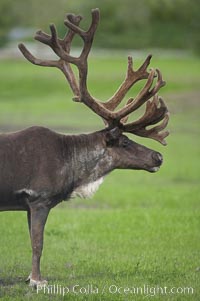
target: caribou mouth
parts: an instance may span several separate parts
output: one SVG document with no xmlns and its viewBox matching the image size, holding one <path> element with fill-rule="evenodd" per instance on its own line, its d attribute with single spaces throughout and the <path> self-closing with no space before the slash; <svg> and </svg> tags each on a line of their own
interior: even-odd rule
<svg viewBox="0 0 200 301">
<path fill-rule="evenodd" d="M 160 168 L 160 166 L 156 166 L 158 167 L 153 167 L 148 169 L 148 171 L 153 173 L 158 171 Z"/>
</svg>

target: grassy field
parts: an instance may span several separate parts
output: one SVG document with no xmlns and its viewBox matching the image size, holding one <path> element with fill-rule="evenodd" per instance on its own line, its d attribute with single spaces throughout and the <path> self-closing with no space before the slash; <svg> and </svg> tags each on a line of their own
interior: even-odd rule
<svg viewBox="0 0 200 301">
<path fill-rule="evenodd" d="M 200 187 L 199 183 L 200 165 L 200 128 L 200 99 L 199 73 L 200 61 L 194 57 L 159 58 L 152 61 L 151 65 L 161 69 L 168 86 L 160 91 L 168 104 L 171 115 L 169 127 L 171 134 L 168 139 L 168 146 L 164 147 L 155 142 L 133 137 L 132 138 L 162 153 L 166 162 L 158 173 L 152 174 L 142 171 L 116 171 L 109 175 L 92 200 L 75 200 L 61 204 L 51 211 L 45 231 L 45 242 L 42 263 L 43 276 L 49 280 L 53 291 L 34 291 L 23 282 L 31 270 L 31 251 L 25 213 L 13 212 L 0 213 L 0 299 L 5 300 L 111 300 L 164 300 L 169 301 L 200 300 Z M 24 61 L 0 61 L 0 126 L 2 131 L 18 129 L 35 124 L 44 125 L 65 132 L 87 132 L 103 127 L 100 120 L 80 104 L 73 103 L 70 99 L 71 95 L 63 77 L 57 70 L 36 67 Z M 126 58 L 108 57 L 91 58 L 89 87 L 93 94 L 101 99 L 110 97 L 124 77 L 126 66 Z M 136 60 L 135 65 L 139 66 L 141 60 Z M 137 88 L 132 90 L 133 95 L 139 90 Z"/>
</svg>

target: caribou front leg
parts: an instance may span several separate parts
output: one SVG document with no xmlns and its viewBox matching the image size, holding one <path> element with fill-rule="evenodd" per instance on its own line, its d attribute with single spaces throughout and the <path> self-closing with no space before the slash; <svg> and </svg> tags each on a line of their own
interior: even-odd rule
<svg viewBox="0 0 200 301">
<path fill-rule="evenodd" d="M 27 213 L 27 219 L 29 232 L 30 238 L 31 240 L 31 217 L 30 210 L 28 210 Z M 32 274 L 31 272 L 25 281 L 26 283 L 30 283 L 30 280 L 32 276 Z"/>
<path fill-rule="evenodd" d="M 44 285 L 48 284 L 46 280 L 42 280 L 40 270 L 40 259 L 42 254 L 43 244 L 43 239 L 44 229 L 46 222 L 50 209 L 41 205 L 33 205 L 33 203 L 30 207 L 30 210 L 27 215 L 28 219 L 28 223 L 31 241 L 32 249 L 32 271 L 27 280 L 28 281 L 30 281 L 30 286 Z"/>
</svg>

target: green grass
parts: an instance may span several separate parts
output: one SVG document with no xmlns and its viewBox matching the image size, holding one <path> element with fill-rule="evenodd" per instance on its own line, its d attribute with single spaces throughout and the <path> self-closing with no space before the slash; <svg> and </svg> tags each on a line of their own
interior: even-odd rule
<svg viewBox="0 0 200 301">
<path fill-rule="evenodd" d="M 72 291 L 63 297 L 59 294 L 45 294 L 42 290 L 38 294 L 23 282 L 31 270 L 31 252 L 25 212 L 5 212 L 0 214 L 0 299 L 5 300 L 108 300 L 168 300 L 172 301 L 199 300 L 200 292 L 200 189 L 199 185 L 200 157 L 199 123 L 200 109 L 199 71 L 200 63 L 195 57 L 188 58 L 154 59 L 152 65 L 160 68 L 168 84 L 161 92 L 169 106 L 171 117 L 169 127 L 171 134 L 168 139 L 168 147 L 163 147 L 152 141 L 136 138 L 140 142 L 161 152 L 164 156 L 164 165 L 158 173 L 152 174 L 141 171 L 116 171 L 109 175 L 92 200 L 75 200 L 63 203 L 52 210 L 46 226 L 42 268 L 43 276 L 49 280 L 49 284 L 72 288 L 74 285 L 99 287 L 98 295 L 93 293 L 76 295 Z M 0 125 L 4 128 L 18 128 L 33 124 L 40 124 L 60 129 L 69 128 L 69 131 L 87 131 L 101 127 L 101 121 L 80 104 L 73 103 L 70 99 L 71 95 L 59 71 L 36 67 L 22 61 L 0 61 L 0 76 L 1 80 L 0 97 Z M 99 98 L 106 99 L 112 94 L 124 76 L 125 70 L 125 59 L 108 57 L 104 58 L 91 58 L 90 85 L 92 93 Z M 153 297 L 142 294 L 113 294 L 108 290 L 117 287 L 146 287 L 153 289 L 159 287 L 176 288 L 193 287 L 193 294 L 164 294 L 158 293 Z M 137 66 L 142 61 L 136 61 Z"/>
</svg>

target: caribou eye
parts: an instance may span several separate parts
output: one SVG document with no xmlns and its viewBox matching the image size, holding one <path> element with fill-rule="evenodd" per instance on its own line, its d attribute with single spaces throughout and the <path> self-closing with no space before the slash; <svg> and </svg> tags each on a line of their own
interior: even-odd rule
<svg viewBox="0 0 200 301">
<path fill-rule="evenodd" d="M 122 147 L 124 147 L 124 148 L 130 145 L 130 141 L 127 139 L 125 139 L 122 143 Z"/>
</svg>

